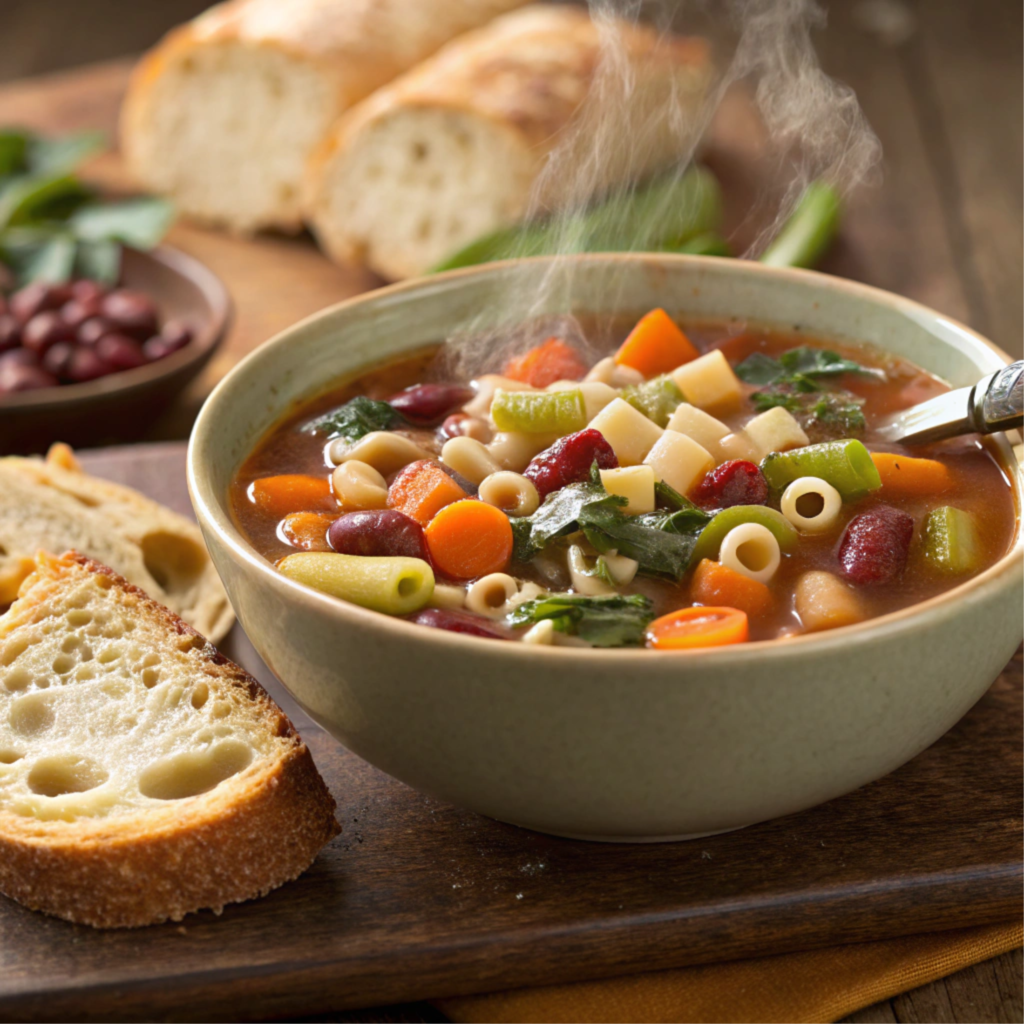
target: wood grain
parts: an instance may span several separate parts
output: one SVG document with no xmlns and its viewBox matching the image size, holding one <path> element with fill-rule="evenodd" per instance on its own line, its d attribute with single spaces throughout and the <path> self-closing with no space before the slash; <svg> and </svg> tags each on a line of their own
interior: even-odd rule
<svg viewBox="0 0 1024 1024">
<path fill-rule="evenodd" d="M 223 648 L 264 682 L 301 729 L 337 801 L 344 832 L 301 879 L 259 901 L 137 932 L 92 932 L 0 902 L 0 1017 L 19 1020 L 162 1018 L 201 1020 L 325 1013 L 351 1007 L 590 978 L 1004 920 L 1021 912 L 1021 654 L 980 702 L 945 738 L 898 772 L 841 799 L 802 814 L 694 843 L 622 847 L 559 840 L 491 821 L 416 793 L 349 754 L 306 718 L 264 667 L 239 629 Z M 87 461 L 94 472 L 138 486 L 169 505 L 186 511 L 183 445 L 95 452 Z"/>
</svg>

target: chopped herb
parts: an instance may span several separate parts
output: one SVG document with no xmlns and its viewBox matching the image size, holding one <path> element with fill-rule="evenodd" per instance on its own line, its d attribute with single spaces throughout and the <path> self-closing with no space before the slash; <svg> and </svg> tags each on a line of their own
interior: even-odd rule
<svg viewBox="0 0 1024 1024">
<path fill-rule="evenodd" d="M 672 378 L 664 374 L 643 383 L 626 387 L 620 395 L 623 399 L 660 427 L 664 428 L 675 409 L 684 401 L 684 396 Z"/>
<path fill-rule="evenodd" d="M 796 417 L 805 431 L 815 440 L 836 439 L 861 433 L 867 427 L 862 407 L 862 399 L 846 391 L 832 392 L 818 391 L 811 394 L 797 392 L 787 384 L 779 384 L 754 393 L 749 397 L 759 413 L 775 407 L 783 407 Z"/>
<path fill-rule="evenodd" d="M 812 378 L 834 376 L 845 373 L 853 373 L 877 378 L 883 377 L 885 372 L 864 366 L 830 351 L 803 346 L 786 351 L 776 359 L 759 352 L 754 353 L 735 367 L 736 375 L 746 383 L 760 386 L 787 383 L 802 391 L 812 391 L 820 388 Z"/>
<path fill-rule="evenodd" d="M 372 432 L 386 429 L 395 417 L 395 412 L 391 405 L 386 402 L 373 400 L 365 396 L 357 396 L 340 407 L 310 422 L 302 428 L 305 433 L 325 433 L 329 439 L 340 437 L 352 443 Z"/>
<path fill-rule="evenodd" d="M 570 594 L 551 594 L 522 604 L 513 611 L 510 621 L 513 626 L 525 626 L 547 619 L 552 620 L 557 630 L 577 636 L 598 647 L 639 646 L 643 644 L 645 628 L 654 618 L 651 599 L 641 595 L 623 595 L 589 596 Z"/>
</svg>

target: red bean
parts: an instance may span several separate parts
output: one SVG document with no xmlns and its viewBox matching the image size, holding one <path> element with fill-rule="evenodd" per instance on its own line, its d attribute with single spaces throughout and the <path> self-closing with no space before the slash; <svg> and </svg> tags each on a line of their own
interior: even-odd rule
<svg viewBox="0 0 1024 1024">
<path fill-rule="evenodd" d="M 11 311 L 21 324 L 25 324 L 38 313 L 57 309 L 70 298 L 70 289 L 66 286 L 37 281 L 24 286 L 10 296 L 9 303 Z"/>
<path fill-rule="evenodd" d="M 40 366 L 40 360 L 37 354 L 27 349 L 21 347 L 0 354 L 0 369 L 9 365 L 19 365 Z"/>
<path fill-rule="evenodd" d="M 731 460 L 721 464 L 705 476 L 693 493 L 695 503 L 706 509 L 722 509 L 739 505 L 766 505 L 768 498 L 768 487 L 765 478 L 754 463 L 744 460 Z"/>
<path fill-rule="evenodd" d="M 0 314 L 0 353 L 19 347 L 21 343 L 21 335 L 19 323 L 12 314 L 4 312 Z"/>
<path fill-rule="evenodd" d="M 46 349 L 57 342 L 74 340 L 75 332 L 61 317 L 58 312 L 50 310 L 38 313 L 25 323 L 22 332 L 22 345 L 40 355 L 44 353 Z"/>
<path fill-rule="evenodd" d="M 119 288 L 105 296 L 102 302 L 102 314 L 111 320 L 124 332 L 142 341 L 156 333 L 158 329 L 156 309 L 152 300 L 144 294 Z"/>
<path fill-rule="evenodd" d="M 419 558 L 429 561 L 427 546 L 423 529 L 415 520 L 396 510 L 370 510 L 348 513 L 333 522 L 328 530 L 328 540 L 332 548 L 339 553 L 364 556 L 401 556 Z"/>
<path fill-rule="evenodd" d="M 79 343 L 88 346 L 97 344 L 100 339 L 108 334 L 117 333 L 117 329 L 113 322 L 102 316 L 96 316 L 88 319 L 77 328 L 77 339 Z"/>
<path fill-rule="evenodd" d="M 473 389 L 464 385 L 420 384 L 405 389 L 387 400 L 398 413 L 409 422 L 421 426 L 431 426 L 443 420 L 447 414 L 469 401 L 474 395 Z"/>
<path fill-rule="evenodd" d="M 170 351 L 175 351 L 185 346 L 192 340 L 193 332 L 186 324 L 176 320 L 169 320 L 164 325 L 159 335 Z"/>
<path fill-rule="evenodd" d="M 0 393 L 10 393 L 56 386 L 59 382 L 57 378 L 47 371 L 36 365 L 7 361 L 0 365 Z"/>
<path fill-rule="evenodd" d="M 70 364 L 76 346 L 69 342 L 57 342 L 46 350 L 42 358 L 42 366 L 49 372 L 60 378 L 67 378 Z"/>
<path fill-rule="evenodd" d="M 524 475 L 534 483 L 542 500 L 546 495 L 571 483 L 587 480 L 594 462 L 602 469 L 618 468 L 618 460 L 612 448 L 597 429 L 588 428 L 559 439 L 550 447 L 535 457 L 526 468 Z"/>
<path fill-rule="evenodd" d="M 101 298 L 97 297 L 90 300 L 73 299 L 63 305 L 59 310 L 61 318 L 74 329 L 78 329 L 85 321 L 100 314 L 102 302 Z"/>
<path fill-rule="evenodd" d="M 879 505 L 854 517 L 847 526 L 839 542 L 837 552 L 842 574 L 853 583 L 860 585 L 874 585 L 888 583 L 901 574 L 907 562 L 914 529 L 914 518 L 906 512 L 886 505 Z"/>
<path fill-rule="evenodd" d="M 74 349 L 66 370 L 66 378 L 71 382 L 78 383 L 85 382 L 105 376 L 115 370 L 112 366 L 98 356 L 94 348 L 77 345 Z"/>
<path fill-rule="evenodd" d="M 95 351 L 99 358 L 107 362 L 116 370 L 132 369 L 145 364 L 147 360 L 142 350 L 142 346 L 135 340 L 125 335 L 117 334 L 108 334 L 99 339 L 95 346 Z"/>
<path fill-rule="evenodd" d="M 110 290 L 107 286 L 100 282 L 90 279 L 81 279 L 71 283 L 70 290 L 72 299 L 87 303 L 102 299 Z"/>
<path fill-rule="evenodd" d="M 510 634 L 491 620 L 462 611 L 426 608 L 409 617 L 409 621 L 425 626 L 486 638 L 501 640 L 511 639 Z"/>
</svg>

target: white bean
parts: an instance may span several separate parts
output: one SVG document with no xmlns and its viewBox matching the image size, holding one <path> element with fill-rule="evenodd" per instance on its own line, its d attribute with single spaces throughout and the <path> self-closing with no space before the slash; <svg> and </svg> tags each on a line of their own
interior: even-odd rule
<svg viewBox="0 0 1024 1024">
<path fill-rule="evenodd" d="M 333 471 L 332 480 L 335 497 L 341 507 L 346 511 L 352 511 L 372 509 L 383 509 L 387 507 L 388 487 L 385 479 L 373 466 L 358 460 L 345 461 Z"/>
<path fill-rule="evenodd" d="M 479 485 L 487 477 L 501 468 L 485 446 L 481 442 L 469 437 L 459 436 L 446 441 L 441 452 L 441 461 L 474 485 Z"/>
</svg>

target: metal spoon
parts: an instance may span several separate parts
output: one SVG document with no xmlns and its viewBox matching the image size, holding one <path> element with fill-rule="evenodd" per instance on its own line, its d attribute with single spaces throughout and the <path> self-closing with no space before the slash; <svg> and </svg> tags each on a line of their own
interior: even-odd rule
<svg viewBox="0 0 1024 1024">
<path fill-rule="evenodd" d="M 893 415 L 881 425 L 880 432 L 885 441 L 910 445 L 925 444 L 968 433 L 988 434 L 1018 428 L 1024 425 L 1024 361 L 1018 361 L 984 378 L 974 386 L 957 389 Z"/>
</svg>

